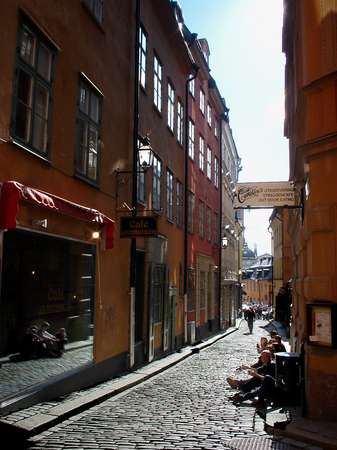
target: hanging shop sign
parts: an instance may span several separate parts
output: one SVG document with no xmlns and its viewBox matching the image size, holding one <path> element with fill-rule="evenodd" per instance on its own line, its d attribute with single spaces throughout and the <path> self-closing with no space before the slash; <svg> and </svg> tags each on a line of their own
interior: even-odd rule
<svg viewBox="0 0 337 450">
<path fill-rule="evenodd" d="M 149 237 L 157 237 L 158 233 L 157 222 L 157 217 L 145 217 L 147 216 L 134 217 L 120 217 L 120 237 L 123 238 Z"/>
<path fill-rule="evenodd" d="M 234 208 L 263 208 L 286 207 L 299 207 L 299 196 L 294 187 L 292 182 L 253 182 L 251 183 L 238 183 L 236 186 L 236 193 L 234 201 Z"/>
</svg>

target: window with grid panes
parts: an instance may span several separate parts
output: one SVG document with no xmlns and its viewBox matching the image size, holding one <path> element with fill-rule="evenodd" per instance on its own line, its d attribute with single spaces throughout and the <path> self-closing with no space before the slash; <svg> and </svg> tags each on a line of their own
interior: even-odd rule
<svg viewBox="0 0 337 450">
<path fill-rule="evenodd" d="M 201 201 L 199 201 L 199 234 L 200 238 L 204 239 L 204 226 L 205 210 L 204 203 Z"/>
<path fill-rule="evenodd" d="M 205 113 L 205 95 L 203 91 L 201 89 L 200 91 L 200 100 L 199 104 L 200 110 L 204 116 Z"/>
<path fill-rule="evenodd" d="M 145 89 L 146 85 L 146 73 L 147 51 L 147 35 L 142 25 L 139 29 L 139 81 L 141 86 Z"/>
<path fill-rule="evenodd" d="M 187 223 L 188 228 L 188 232 L 193 233 L 194 229 L 194 214 L 195 198 L 194 193 L 190 192 L 188 194 L 188 225 Z"/>
<path fill-rule="evenodd" d="M 77 141 L 76 164 L 76 172 L 79 174 L 92 181 L 97 181 L 98 177 L 99 145 L 101 117 L 101 95 L 88 83 L 81 79 L 79 90 L 79 105 L 77 121 Z"/>
<path fill-rule="evenodd" d="M 200 134 L 199 141 L 199 167 L 204 173 L 205 157 L 205 143 L 204 139 Z"/>
<path fill-rule="evenodd" d="M 199 278 L 199 286 L 200 304 L 200 308 L 205 308 L 206 302 L 206 274 L 204 271 L 200 271 Z"/>
<path fill-rule="evenodd" d="M 168 169 L 167 172 L 167 184 L 166 182 L 167 193 L 166 198 L 167 202 L 166 206 L 167 212 L 167 216 L 168 220 L 173 221 L 173 174 Z"/>
<path fill-rule="evenodd" d="M 24 20 L 20 25 L 18 50 L 16 64 L 16 73 L 15 92 L 13 100 L 13 115 L 12 132 L 12 136 L 35 152 L 46 156 L 48 152 L 49 126 L 51 107 L 53 62 L 55 55 L 55 49 L 34 26 Z"/>
<path fill-rule="evenodd" d="M 211 209 L 207 207 L 207 240 L 210 241 L 211 241 L 212 237 L 212 213 Z"/>
<path fill-rule="evenodd" d="M 219 185 L 219 163 L 217 158 L 215 156 L 214 159 L 214 184 L 218 189 Z"/>
<path fill-rule="evenodd" d="M 178 99 L 177 110 L 177 139 L 178 141 L 182 146 L 183 142 L 184 122 L 184 110 L 182 102 L 179 100 Z"/>
<path fill-rule="evenodd" d="M 212 109 L 210 105 L 208 103 L 207 108 L 207 121 L 209 126 L 211 127 L 212 125 Z"/>
<path fill-rule="evenodd" d="M 175 91 L 172 84 L 168 81 L 168 99 L 167 120 L 168 126 L 171 131 L 174 131 L 174 116 L 175 96 Z"/>
<path fill-rule="evenodd" d="M 162 163 L 154 154 L 153 163 L 153 168 L 152 189 L 152 209 L 155 211 L 160 211 L 161 209 L 161 179 L 162 167 Z"/>
<path fill-rule="evenodd" d="M 140 203 L 145 203 L 145 173 L 138 160 L 137 163 L 137 201 Z"/>
<path fill-rule="evenodd" d="M 194 124 L 191 119 L 189 119 L 189 123 L 188 148 L 188 153 L 190 158 L 193 159 L 194 159 L 194 146 L 195 132 L 195 128 Z"/>
<path fill-rule="evenodd" d="M 210 148 L 211 147 L 207 147 L 207 178 L 211 180 L 212 178 L 212 152 Z"/>
<path fill-rule="evenodd" d="M 155 54 L 154 56 L 154 103 L 157 109 L 161 112 L 162 108 L 162 66 L 159 60 Z"/>
<path fill-rule="evenodd" d="M 219 227 L 218 218 L 218 214 L 216 213 L 214 213 L 214 235 L 213 233 L 214 239 L 214 243 L 217 245 L 221 244 L 220 243 Z"/>
<path fill-rule="evenodd" d="M 190 93 L 194 98 L 195 94 L 195 79 L 194 79 L 190 81 L 189 82 L 189 91 Z"/>
<path fill-rule="evenodd" d="M 178 227 L 182 227 L 183 223 L 183 186 L 181 182 L 177 181 L 176 186 L 176 222 Z"/>
</svg>

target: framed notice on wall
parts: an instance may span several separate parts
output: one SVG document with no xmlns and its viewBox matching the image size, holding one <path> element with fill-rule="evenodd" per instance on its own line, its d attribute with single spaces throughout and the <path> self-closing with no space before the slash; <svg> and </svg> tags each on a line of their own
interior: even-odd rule
<svg viewBox="0 0 337 450">
<path fill-rule="evenodd" d="M 308 329 L 308 344 L 325 347 L 337 348 L 337 304 L 318 302 L 316 303 L 308 304 L 307 307 Z"/>
</svg>

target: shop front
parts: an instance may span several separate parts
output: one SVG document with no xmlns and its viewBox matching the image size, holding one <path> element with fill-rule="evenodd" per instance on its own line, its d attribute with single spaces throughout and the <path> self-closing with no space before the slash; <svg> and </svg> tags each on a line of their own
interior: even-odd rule
<svg viewBox="0 0 337 450">
<path fill-rule="evenodd" d="M 95 314 L 97 307 L 97 260 L 100 249 L 95 239 L 86 239 L 89 221 L 91 230 L 109 236 L 104 241 L 105 246 L 112 247 L 113 221 L 97 211 L 22 185 L 13 181 L 2 184 L 0 203 L 0 245 L 1 292 L 0 307 L 0 401 L 1 407 L 21 396 L 58 379 L 66 374 L 74 373 L 77 369 L 92 365 L 94 360 Z M 45 217 L 34 227 L 38 221 L 37 217 Z"/>
</svg>

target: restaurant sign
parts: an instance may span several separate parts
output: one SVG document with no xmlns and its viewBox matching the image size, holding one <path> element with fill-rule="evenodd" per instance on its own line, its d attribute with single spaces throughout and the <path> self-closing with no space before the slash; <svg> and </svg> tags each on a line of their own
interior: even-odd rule
<svg viewBox="0 0 337 450">
<path fill-rule="evenodd" d="M 288 206 L 293 207 L 299 206 L 299 196 L 294 187 L 292 182 L 254 182 L 250 183 L 238 183 L 236 186 L 236 193 L 234 201 L 234 208 L 265 208 L 284 207 Z"/>
<path fill-rule="evenodd" d="M 157 237 L 158 233 L 157 224 L 157 217 L 138 216 L 134 217 L 120 217 L 120 237 L 123 238 L 149 237 Z"/>
</svg>

